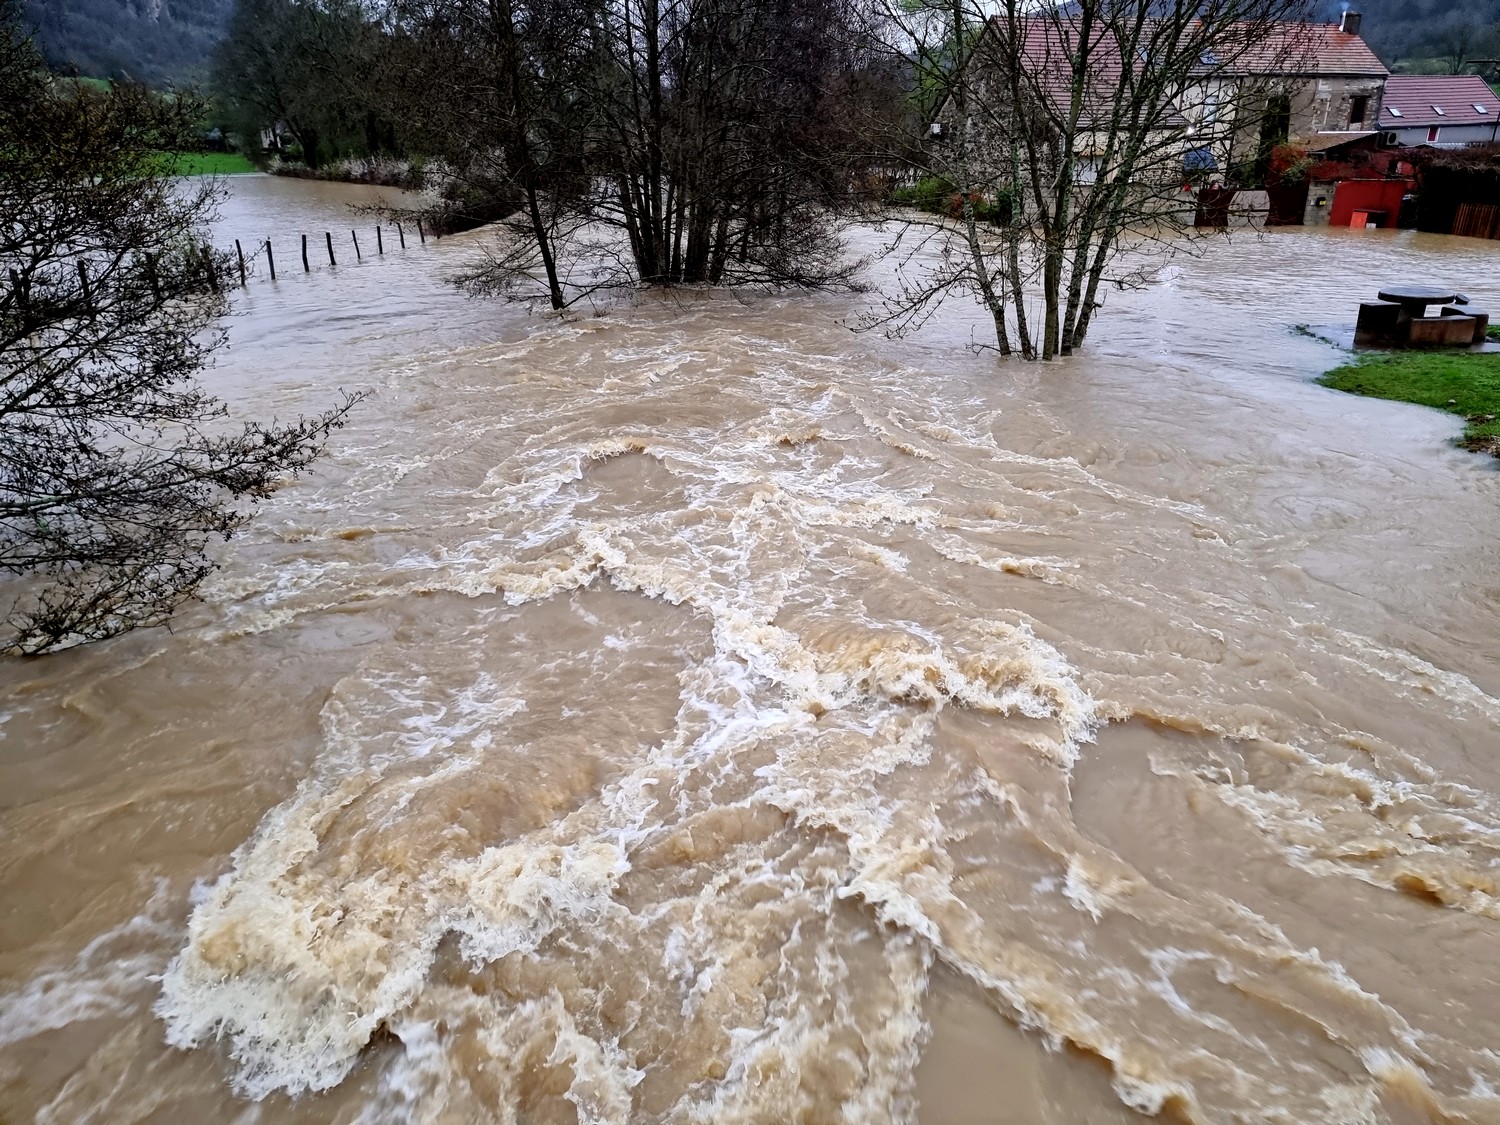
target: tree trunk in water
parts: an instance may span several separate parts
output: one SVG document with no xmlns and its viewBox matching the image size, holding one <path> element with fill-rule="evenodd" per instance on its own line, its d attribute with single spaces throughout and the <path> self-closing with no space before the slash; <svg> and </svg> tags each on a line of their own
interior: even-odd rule
<svg viewBox="0 0 1500 1125">
<path fill-rule="evenodd" d="M 969 133 L 971 126 L 965 80 L 960 80 L 953 91 L 957 117 L 959 189 L 963 222 L 973 276 L 979 287 L 996 333 L 997 348 L 1004 357 L 1012 353 L 1006 324 L 1004 297 L 996 291 L 986 251 L 980 242 L 975 212 L 970 155 Z M 963 0 L 954 0 L 951 11 L 954 57 L 961 57 L 963 45 Z"/>
<path fill-rule="evenodd" d="M 639 267 L 644 257 L 644 245 L 631 190 L 625 178 L 621 177 L 617 181 L 615 189 L 619 198 L 633 257 Z"/>
<path fill-rule="evenodd" d="M 643 28 L 646 45 L 646 80 L 648 99 L 648 173 L 647 177 L 648 203 L 654 242 L 653 250 L 656 266 L 653 276 L 642 278 L 648 281 L 663 281 L 662 270 L 670 265 L 670 220 L 664 212 L 666 202 L 663 197 L 664 163 L 664 143 L 663 84 L 659 43 L 660 17 L 656 0 L 646 0 Z"/>
<path fill-rule="evenodd" d="M 1055 232 L 1049 230 L 1046 242 L 1043 283 L 1043 292 L 1045 311 L 1041 357 L 1044 361 L 1054 358 L 1057 352 L 1060 324 L 1060 293 L 1064 250 Z"/>
<path fill-rule="evenodd" d="M 1007 265 L 1010 293 L 1015 307 L 1018 345 L 1025 359 L 1035 359 L 1035 350 L 1023 301 L 1024 287 L 1021 272 L 1020 247 L 1021 232 L 1020 225 L 1026 221 L 1024 201 L 1025 197 L 1021 189 L 1021 156 L 1019 143 L 1012 134 L 1010 146 L 1010 185 L 1013 196 L 1010 225 L 1007 230 Z"/>
<path fill-rule="evenodd" d="M 730 223 L 728 212 L 726 211 L 720 215 L 714 237 L 713 253 L 709 271 L 709 280 L 711 284 L 718 284 L 722 279 L 730 251 L 729 227 Z"/>
<path fill-rule="evenodd" d="M 1002 355 L 1011 355 L 1011 346 L 1006 325 L 1004 297 L 995 291 L 994 276 L 990 269 L 984 248 L 980 245 L 973 203 L 967 191 L 963 197 L 963 213 L 970 253 L 977 280 L 995 328 L 998 349 Z"/>
<path fill-rule="evenodd" d="M 534 187 L 528 185 L 526 192 L 529 216 L 542 260 L 548 286 L 551 306 L 554 311 L 563 309 L 566 304 L 562 291 L 550 242 L 550 235 L 541 212 L 538 195 Z"/>
<path fill-rule="evenodd" d="M 1115 233 L 1107 233 L 1102 239 L 1095 252 L 1094 262 L 1089 274 L 1088 282 L 1074 334 L 1074 344 L 1079 347 L 1085 339 L 1093 313 L 1098 306 L 1097 295 L 1100 282 L 1116 237 Z"/>
</svg>

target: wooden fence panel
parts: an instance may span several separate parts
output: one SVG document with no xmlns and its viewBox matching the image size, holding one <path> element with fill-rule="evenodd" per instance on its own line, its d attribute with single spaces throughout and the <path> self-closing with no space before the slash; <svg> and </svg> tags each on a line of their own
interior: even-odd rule
<svg viewBox="0 0 1500 1125">
<path fill-rule="evenodd" d="M 1459 206 L 1454 219 L 1453 234 L 1461 236 L 1491 239 L 1500 239 L 1500 206 L 1489 204 L 1465 203 Z"/>
</svg>

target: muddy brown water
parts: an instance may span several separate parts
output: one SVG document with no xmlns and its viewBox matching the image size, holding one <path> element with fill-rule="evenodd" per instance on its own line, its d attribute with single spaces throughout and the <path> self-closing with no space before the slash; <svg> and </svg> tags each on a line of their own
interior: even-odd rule
<svg viewBox="0 0 1500 1125">
<path fill-rule="evenodd" d="M 438 282 L 474 245 L 470 235 L 303 276 L 292 252 L 238 300 L 230 347 L 208 380 L 242 410 L 285 415 L 327 404 L 340 387 L 374 390 L 315 473 L 276 496 L 177 626 L 0 669 L 0 1118 L 7 1122 L 986 1122 L 1411 1122 L 1500 1120 L 1500 473 L 1448 444 L 1458 423 L 1435 412 L 1343 396 L 1310 384 L 1335 353 L 1288 326 L 1347 322 L 1359 297 L 1391 279 L 1456 284 L 1497 308 L 1500 245 L 1403 233 L 1291 231 L 1217 245 L 1140 293 L 1112 294 L 1089 353 L 1053 366 L 1003 366 L 963 350 L 980 321 L 954 307 L 906 343 L 848 331 L 860 297 L 682 297 L 562 322 L 460 297 Z M 349 187 L 241 179 L 220 229 L 245 240 L 348 229 Z"/>
</svg>

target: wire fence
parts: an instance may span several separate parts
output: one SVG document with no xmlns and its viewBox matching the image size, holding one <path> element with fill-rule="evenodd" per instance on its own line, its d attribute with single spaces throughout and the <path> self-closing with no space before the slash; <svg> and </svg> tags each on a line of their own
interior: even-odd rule
<svg viewBox="0 0 1500 1125">
<path fill-rule="evenodd" d="M 340 257 L 349 265 L 351 252 L 354 264 L 362 262 L 366 256 L 383 257 L 388 251 L 399 252 L 409 250 L 408 230 L 404 223 L 378 224 L 373 228 L 373 248 L 368 240 L 361 246 L 358 228 L 349 229 L 349 242 L 345 244 L 341 233 L 336 241 L 333 231 L 324 231 L 322 240 L 304 233 L 279 244 L 270 237 L 247 246 L 239 239 L 234 239 L 232 268 L 236 273 L 229 279 L 220 278 L 211 254 L 204 248 L 205 262 L 211 272 L 211 279 L 217 288 L 224 280 L 243 288 L 259 276 L 255 266 L 263 256 L 269 280 L 274 282 L 281 276 L 296 272 L 311 273 L 327 259 L 328 267 L 338 269 Z M 415 239 L 411 240 L 410 247 L 424 246 L 429 237 L 437 239 L 436 233 L 428 231 L 419 218 L 415 224 Z M 278 244 L 284 255 L 278 263 Z"/>
</svg>

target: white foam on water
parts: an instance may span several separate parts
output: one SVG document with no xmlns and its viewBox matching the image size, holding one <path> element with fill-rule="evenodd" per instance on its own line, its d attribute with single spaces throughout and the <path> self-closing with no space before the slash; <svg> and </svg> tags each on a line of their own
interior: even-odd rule
<svg viewBox="0 0 1500 1125">
<path fill-rule="evenodd" d="M 70 962 L 45 969 L 13 991 L 0 992 L 0 1047 L 13 1044 L 75 1023 L 127 1015 L 139 1008 L 142 997 L 165 964 L 157 950 L 177 936 L 177 928 L 171 917 L 175 903 L 166 880 L 158 880 L 143 910 L 119 925 L 106 930 L 89 941 Z"/>
<path fill-rule="evenodd" d="M 513 619 L 593 590 L 681 608 L 705 638 L 703 650 L 662 650 L 596 616 L 599 651 L 578 662 L 566 701 L 519 663 L 511 675 L 429 676 L 422 647 L 378 652 L 324 707 L 325 746 L 311 777 L 262 823 L 194 913 L 157 1005 L 169 1042 L 183 1048 L 222 1044 L 248 1097 L 332 1088 L 386 1032 L 397 1041 L 363 1121 L 439 1122 L 482 1111 L 511 1122 L 529 1097 L 561 1097 L 586 1121 L 912 1120 L 929 969 L 939 960 L 1053 1048 L 1069 1043 L 1107 1059 L 1118 1098 L 1138 1110 L 1212 1120 L 1252 1105 L 1259 1121 L 1376 1120 L 1380 1083 L 1404 1082 L 1433 1092 L 1421 1034 L 1341 969 L 1230 902 L 1180 900 L 1082 836 L 1068 812 L 1072 772 L 1105 720 L 1135 713 L 1119 671 L 1084 673 L 1082 662 L 1131 659 L 1065 642 L 1017 608 L 970 603 L 963 582 L 1002 572 L 1118 606 L 1152 607 L 1166 628 L 1231 647 L 1243 607 L 1226 598 L 1178 605 L 1154 589 L 1109 589 L 1051 543 L 1033 553 L 1000 548 L 987 534 L 1045 537 L 1034 505 L 1081 520 L 1089 502 L 1151 512 L 1193 539 L 1214 520 L 1200 507 L 1120 487 L 1075 461 L 1004 450 L 986 412 L 960 422 L 912 403 L 899 370 L 852 390 L 835 359 L 779 360 L 768 342 L 722 336 L 691 347 L 626 327 L 570 327 L 568 340 L 612 341 L 557 365 L 562 336 L 466 358 L 515 386 L 546 385 L 533 415 L 506 407 L 517 432 L 489 464 L 477 463 L 461 520 L 380 522 L 375 511 L 338 514 L 338 527 L 405 527 L 399 550 L 242 576 L 215 589 L 234 631 L 269 630 L 340 604 L 451 593 L 513 608 Z M 547 707 L 597 723 L 588 701 L 606 667 L 653 660 L 678 691 L 676 718 L 666 736 L 588 744 L 599 761 L 556 783 L 529 781 L 511 724 Z M 1216 793 L 1286 844 L 1289 861 L 1318 871 L 1314 844 L 1330 840 L 1307 799 L 1222 783 Z M 644 458 L 682 493 L 674 504 L 611 517 L 593 508 L 626 458 Z M 1429 799 L 1440 779 L 1370 780 L 1305 742 L 1287 758 L 1306 774 L 1372 787 L 1376 804 Z M 1223 989 L 1296 1014 L 1261 1037 L 1203 1005 L 1178 975 L 1203 970 Z M 360 502 L 392 507 L 430 465 L 394 443 L 360 480 Z M 545 815 L 502 830 L 483 820 L 445 827 L 432 804 L 457 820 L 468 789 L 541 801 Z M 1002 762 L 951 759 L 936 750 L 952 717 L 984 722 Z M 1422 677 L 1478 712 L 1489 706 L 1473 686 L 1388 657 L 1374 645 L 1358 650 L 1405 683 Z M 715 381 L 724 417 L 670 424 L 675 392 L 694 380 Z M 1207 700 L 1194 714 L 1204 732 L 1263 734 L 1254 718 Z M 1297 1045 L 1310 1024 L 1355 1061 L 1333 1079 Z M 603 425 L 592 400 L 628 384 L 640 417 Z M 936 580 L 899 536 L 916 538 L 952 566 Z M 1305 984 L 1305 1012 L 1273 988 L 1279 972 Z M 1478 1061 L 1468 1087 L 1486 1097 L 1493 1071 Z M 934 482 L 939 470 L 974 493 L 955 500 Z M 991 884 L 970 885 L 980 839 Z M 476 380 L 463 393 L 504 399 L 494 381 Z M 765 358 L 752 377 L 723 357 Z M 1408 831 L 1408 855 L 1436 846 Z"/>
</svg>

